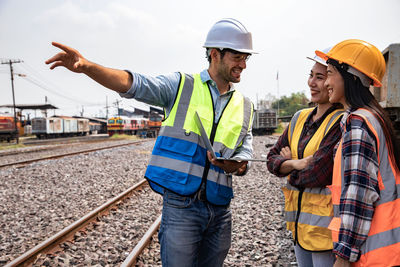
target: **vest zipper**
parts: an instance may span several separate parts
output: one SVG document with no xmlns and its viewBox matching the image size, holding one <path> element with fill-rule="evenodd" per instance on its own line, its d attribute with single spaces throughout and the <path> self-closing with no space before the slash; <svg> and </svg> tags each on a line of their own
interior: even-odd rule
<svg viewBox="0 0 400 267">
<path fill-rule="evenodd" d="M 299 189 L 298 203 L 297 202 L 298 209 L 296 214 L 295 227 L 295 245 L 296 243 L 301 247 L 298 241 L 298 222 L 301 211 L 301 203 L 302 197 L 304 190 L 304 188 L 300 188 L 302 189 Z"/>
<path fill-rule="evenodd" d="M 227 106 L 228 106 L 234 92 L 231 95 L 225 106 L 222 111 L 219 119 L 217 123 L 215 123 L 215 110 L 214 103 L 212 97 L 212 93 L 208 83 L 207 82 L 207 87 L 208 87 L 211 99 L 213 110 L 213 124 L 212 130 L 210 134 L 210 139 L 211 145 L 213 145 L 217 127 L 218 127 L 219 122 Z M 211 164 L 206 155 L 206 162 L 203 174 L 202 181 L 202 185 L 204 182 L 204 188 L 206 192 L 207 178 L 210 167 Z M 202 186 L 201 184 L 200 189 Z"/>
</svg>

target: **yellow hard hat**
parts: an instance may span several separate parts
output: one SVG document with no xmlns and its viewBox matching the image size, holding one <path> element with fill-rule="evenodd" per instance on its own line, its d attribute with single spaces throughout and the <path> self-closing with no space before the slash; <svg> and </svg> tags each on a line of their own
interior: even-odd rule
<svg viewBox="0 0 400 267">
<path fill-rule="evenodd" d="M 318 50 L 315 51 L 316 55 L 326 60 L 331 58 L 338 61 L 340 64 L 345 63 L 359 71 L 373 80 L 373 85 L 377 87 L 381 87 L 382 86 L 381 82 L 385 72 L 385 60 L 381 52 L 373 45 L 365 41 L 354 39 L 350 39 L 341 42 L 337 44 L 327 53 L 322 52 Z"/>
</svg>

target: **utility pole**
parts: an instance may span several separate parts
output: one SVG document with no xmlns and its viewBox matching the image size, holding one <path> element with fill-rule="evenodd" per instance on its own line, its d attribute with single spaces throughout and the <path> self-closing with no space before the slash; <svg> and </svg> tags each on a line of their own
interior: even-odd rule
<svg viewBox="0 0 400 267">
<path fill-rule="evenodd" d="M 13 60 L 9 59 L 9 60 L 2 61 L 1 64 L 9 64 L 10 68 L 11 80 L 12 89 L 13 105 L 14 119 L 14 123 L 16 138 L 16 143 L 19 144 L 19 134 L 17 124 L 16 108 L 15 103 L 14 84 L 13 69 L 12 64 L 16 63 L 20 63 L 24 61 L 20 60 Z"/>
<path fill-rule="evenodd" d="M 106 108 L 105 106 L 106 110 L 106 120 L 108 120 L 108 116 L 109 112 L 108 114 L 108 108 L 111 106 L 108 106 L 108 96 L 106 96 Z"/>
<path fill-rule="evenodd" d="M 84 114 L 84 107 L 82 104 L 81 109 L 81 111 L 80 114 L 82 118 Z"/>
<path fill-rule="evenodd" d="M 47 108 L 45 108 L 44 114 L 47 119 Z M 48 99 L 46 95 L 45 98 L 45 105 L 47 105 Z"/>
<path fill-rule="evenodd" d="M 115 104 L 117 108 L 118 116 L 120 116 L 120 113 L 119 104 L 121 101 L 117 99 L 116 100 L 114 103 Z"/>
<path fill-rule="evenodd" d="M 256 93 L 256 108 L 258 111 L 259 107 L 259 102 L 258 97 L 258 93 Z"/>
<path fill-rule="evenodd" d="M 277 77 L 276 75 L 277 85 L 277 90 L 278 100 L 277 107 L 277 111 L 278 119 L 280 115 L 279 114 L 280 110 L 279 101 L 280 103 L 279 90 L 279 71 L 277 71 Z"/>
</svg>

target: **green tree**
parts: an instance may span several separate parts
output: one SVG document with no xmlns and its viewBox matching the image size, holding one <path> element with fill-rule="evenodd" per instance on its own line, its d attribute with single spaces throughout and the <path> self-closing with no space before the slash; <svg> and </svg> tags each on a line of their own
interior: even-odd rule
<svg viewBox="0 0 400 267">
<path fill-rule="evenodd" d="M 299 92 L 297 93 L 292 93 L 289 97 L 285 96 L 281 97 L 279 100 L 275 101 L 272 104 L 272 108 L 276 109 L 277 111 L 278 107 L 278 101 L 279 101 L 279 112 L 278 116 L 290 116 L 294 115 L 295 112 L 301 109 L 308 107 L 309 99 L 305 96 L 304 92 Z"/>
</svg>

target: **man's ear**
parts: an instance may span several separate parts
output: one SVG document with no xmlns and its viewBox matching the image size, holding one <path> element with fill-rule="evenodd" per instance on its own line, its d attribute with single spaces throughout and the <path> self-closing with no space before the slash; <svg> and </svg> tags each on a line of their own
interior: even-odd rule
<svg viewBox="0 0 400 267">
<path fill-rule="evenodd" d="M 210 55 L 211 57 L 212 62 L 214 62 L 218 59 L 219 55 L 219 50 L 218 52 L 216 48 L 213 48 L 211 51 Z"/>
</svg>

